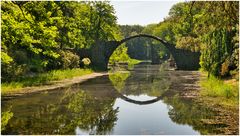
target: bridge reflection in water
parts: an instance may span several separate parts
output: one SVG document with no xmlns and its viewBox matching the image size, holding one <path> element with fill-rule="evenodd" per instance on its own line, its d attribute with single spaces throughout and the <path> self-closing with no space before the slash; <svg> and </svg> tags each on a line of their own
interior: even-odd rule
<svg viewBox="0 0 240 136">
<path fill-rule="evenodd" d="M 162 99 L 164 97 L 160 96 L 155 98 L 151 100 L 142 101 L 134 100 L 130 98 L 128 98 L 128 97 L 121 94 L 119 94 L 119 97 L 124 100 L 131 103 L 141 105 L 145 105 L 154 103 Z"/>
</svg>

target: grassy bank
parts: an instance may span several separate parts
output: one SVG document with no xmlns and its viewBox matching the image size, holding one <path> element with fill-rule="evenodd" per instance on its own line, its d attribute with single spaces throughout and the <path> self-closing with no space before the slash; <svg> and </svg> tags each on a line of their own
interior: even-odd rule
<svg viewBox="0 0 240 136">
<path fill-rule="evenodd" d="M 71 78 L 88 74 L 92 73 L 93 71 L 89 69 L 83 69 L 78 68 L 74 69 L 60 70 L 55 70 L 44 73 L 39 74 L 32 76 L 24 77 L 15 81 L 7 83 L 2 83 L 1 86 L 1 93 L 3 94 L 11 91 L 11 92 L 19 90 L 25 87 L 36 86 L 49 84 L 53 81 L 63 80 L 64 79 Z"/>
<path fill-rule="evenodd" d="M 216 101 L 221 105 L 227 106 L 231 106 L 238 105 L 239 93 L 238 81 L 234 79 L 228 80 L 224 80 L 213 77 L 209 77 L 211 78 L 203 78 L 200 80 L 200 84 L 202 89 L 200 94 L 202 95 L 200 96 L 210 97 L 217 100 Z"/>
</svg>

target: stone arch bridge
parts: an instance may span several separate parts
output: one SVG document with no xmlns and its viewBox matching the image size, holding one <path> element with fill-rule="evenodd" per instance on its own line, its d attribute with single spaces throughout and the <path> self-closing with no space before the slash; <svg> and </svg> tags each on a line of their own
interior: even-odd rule
<svg viewBox="0 0 240 136">
<path fill-rule="evenodd" d="M 154 39 L 162 43 L 169 51 L 172 55 L 175 60 L 177 68 L 177 69 L 184 70 L 197 70 L 200 66 L 199 64 L 200 52 L 192 52 L 188 50 L 180 49 L 175 48 L 175 45 L 163 40 L 159 37 L 146 34 L 140 34 L 132 36 L 131 36 L 118 41 L 117 41 L 97 42 L 97 44 L 88 49 L 81 49 L 77 50 L 77 52 L 81 58 L 87 57 L 90 58 L 92 65 L 102 70 L 107 70 L 108 62 L 110 57 L 113 53 L 117 47 L 118 47 L 123 43 L 128 41 L 129 40 L 140 37 L 145 37 Z"/>
</svg>

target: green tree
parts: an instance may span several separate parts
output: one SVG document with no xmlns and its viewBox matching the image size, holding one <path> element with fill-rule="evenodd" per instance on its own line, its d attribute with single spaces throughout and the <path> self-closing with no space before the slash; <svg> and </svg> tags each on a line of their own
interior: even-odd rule
<svg viewBox="0 0 240 136">
<path fill-rule="evenodd" d="M 217 1 L 212 2 L 185 2 L 179 3 L 173 6 L 170 10 L 169 15 L 164 22 L 170 24 L 164 29 L 172 32 L 167 34 L 173 42 L 176 38 L 175 43 L 177 48 L 180 48 L 193 51 L 201 51 L 201 57 L 200 64 L 203 69 L 209 72 L 209 75 L 220 76 L 224 76 L 229 74 L 231 70 L 236 70 L 238 66 L 237 65 L 238 58 L 234 57 L 238 54 L 238 46 L 237 42 L 238 32 L 238 22 L 239 18 L 237 14 L 239 10 L 239 3 L 230 1 Z M 158 29 L 158 33 L 162 33 L 164 31 L 162 27 L 159 31 Z"/>
<path fill-rule="evenodd" d="M 97 44 L 99 41 L 114 40 L 121 38 L 120 31 L 115 18 L 113 6 L 110 5 L 109 2 L 103 1 L 87 2 L 83 1 L 79 2 L 45 1 L 40 2 L 34 1 L 15 1 L 13 2 L 2 2 L 1 5 L 2 6 L 1 11 L 2 16 L 1 23 L 1 37 L 2 53 L 1 58 L 2 62 L 2 71 L 3 81 L 15 80 L 19 77 L 33 72 L 36 73 L 54 69 L 65 68 L 63 69 L 77 67 L 80 59 L 71 49 L 88 48 Z"/>
</svg>

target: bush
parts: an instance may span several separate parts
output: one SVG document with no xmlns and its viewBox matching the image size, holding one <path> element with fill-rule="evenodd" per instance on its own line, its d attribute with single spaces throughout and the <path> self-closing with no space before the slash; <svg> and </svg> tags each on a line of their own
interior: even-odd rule
<svg viewBox="0 0 240 136">
<path fill-rule="evenodd" d="M 77 55 L 69 51 L 60 51 L 59 55 L 60 54 L 59 60 L 60 62 L 60 68 L 66 69 L 69 68 L 75 68 L 79 67 L 80 59 L 81 58 Z"/>
<path fill-rule="evenodd" d="M 13 58 L 10 57 L 7 53 L 3 52 L 1 52 L 1 70 L 2 80 L 3 82 L 8 81 L 15 80 L 17 77 L 26 73 L 27 68 L 26 64 L 18 65 L 14 62 Z"/>
<path fill-rule="evenodd" d="M 20 65 L 15 64 L 17 63 L 3 64 L 2 62 L 1 66 L 1 70 L 2 80 L 3 82 L 8 81 L 16 80 L 18 77 L 25 74 L 27 70 L 27 68 L 26 64 Z"/>
<path fill-rule="evenodd" d="M 18 64 L 26 64 L 29 60 L 28 55 L 27 57 L 27 52 L 22 50 L 18 50 L 14 52 L 14 61 Z"/>
<path fill-rule="evenodd" d="M 83 58 L 81 62 L 82 62 L 84 66 L 89 66 L 91 64 L 91 60 L 88 58 Z"/>
<path fill-rule="evenodd" d="M 124 45 L 119 46 L 113 53 L 109 59 L 109 64 L 113 64 L 113 65 L 120 62 L 127 62 L 130 58 L 127 53 L 128 48 L 123 44 Z"/>
</svg>

